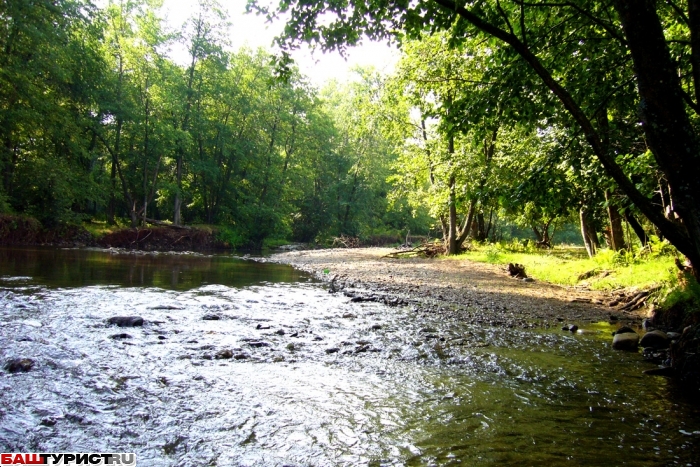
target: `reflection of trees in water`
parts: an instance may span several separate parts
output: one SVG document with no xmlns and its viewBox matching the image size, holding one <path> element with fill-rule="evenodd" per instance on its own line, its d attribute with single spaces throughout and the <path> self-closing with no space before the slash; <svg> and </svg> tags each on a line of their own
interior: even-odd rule
<svg viewBox="0 0 700 467">
<path fill-rule="evenodd" d="M 286 266 L 245 261 L 223 256 L 174 255 L 168 254 L 114 254 L 108 251 L 46 248 L 0 248 L 0 275 L 16 276 L 20 275 L 34 277 L 34 282 L 52 286 L 117 285 L 139 287 L 152 286 L 173 289 L 185 289 L 199 286 L 203 283 L 214 283 L 233 286 L 242 286 L 263 282 L 288 282 L 298 280 L 301 274 Z"/>
</svg>

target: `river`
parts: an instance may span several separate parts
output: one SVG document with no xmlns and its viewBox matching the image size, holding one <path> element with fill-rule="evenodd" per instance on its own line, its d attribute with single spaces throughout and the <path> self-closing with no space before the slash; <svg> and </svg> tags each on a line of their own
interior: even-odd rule
<svg viewBox="0 0 700 467">
<path fill-rule="evenodd" d="M 341 294 L 331 294 L 316 280 L 287 266 L 245 260 L 228 255 L 172 254 L 130 254 L 84 249 L 0 248 L 0 364 L 15 358 L 32 358 L 36 364 L 29 372 L 0 371 L 0 449 L 4 452 L 135 452 L 142 466 L 288 466 L 569 465 L 692 466 L 700 460 L 700 411 L 697 404 L 662 377 L 643 376 L 642 370 L 653 367 L 637 354 L 612 351 L 609 323 L 590 323 L 580 335 L 550 330 L 522 330 L 483 326 L 408 306 L 390 307 L 376 302 L 354 303 Z M 110 316 L 143 316 L 143 327 L 120 328 L 106 324 Z"/>
</svg>

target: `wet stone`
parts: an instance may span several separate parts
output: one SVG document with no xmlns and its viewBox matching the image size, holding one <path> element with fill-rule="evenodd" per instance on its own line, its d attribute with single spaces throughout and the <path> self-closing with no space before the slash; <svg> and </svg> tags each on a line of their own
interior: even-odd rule
<svg viewBox="0 0 700 467">
<path fill-rule="evenodd" d="M 637 349 L 639 342 L 639 335 L 635 332 L 629 332 L 619 333 L 619 332 L 615 334 L 612 345 L 613 349 L 618 350 L 627 350 L 634 351 Z"/>
<path fill-rule="evenodd" d="M 206 314 L 201 318 L 204 320 L 220 320 L 221 318 L 221 316 L 216 314 Z"/>
<path fill-rule="evenodd" d="M 618 329 L 618 330 L 613 333 L 615 334 L 634 333 L 636 334 L 636 331 L 630 327 L 628 326 L 623 326 Z"/>
<path fill-rule="evenodd" d="M 125 333 L 117 333 L 119 334 L 115 334 L 108 336 L 112 339 L 118 340 L 121 339 L 130 339 L 133 337 L 129 334 Z"/>
<path fill-rule="evenodd" d="M 313 341 L 323 341 L 324 339 L 320 336 L 314 336 Z"/>
<path fill-rule="evenodd" d="M 27 372 L 31 370 L 35 364 L 34 360 L 27 358 L 17 358 L 8 361 L 4 367 L 9 373 Z"/>
<path fill-rule="evenodd" d="M 276 331 L 275 334 L 282 336 L 285 335 L 285 331 L 282 329 L 280 329 Z"/>
<path fill-rule="evenodd" d="M 569 324 L 562 326 L 561 330 L 562 329 L 564 331 L 576 332 L 578 330 L 578 326 L 574 324 Z"/>
<path fill-rule="evenodd" d="M 238 360 L 248 359 L 249 357 L 250 356 L 244 353 L 241 353 L 233 355 L 233 359 Z"/>
<path fill-rule="evenodd" d="M 332 347 L 334 348 L 329 348 L 325 349 L 325 351 L 327 354 L 331 354 L 336 353 L 340 351 L 340 348 L 336 347 Z"/>
<path fill-rule="evenodd" d="M 143 326 L 144 322 L 143 318 L 139 316 L 118 316 L 116 317 L 109 318 L 108 323 L 111 325 L 115 325 L 121 327 L 132 327 Z"/>
<path fill-rule="evenodd" d="M 350 313 L 346 313 L 341 316 L 344 318 L 355 318 L 356 316 L 354 314 Z"/>
<path fill-rule="evenodd" d="M 375 330 L 379 330 L 383 327 L 381 325 L 377 324 L 374 325 L 370 327 L 372 328 L 370 329 Z"/>
<path fill-rule="evenodd" d="M 164 340 L 168 338 L 167 337 L 162 335 L 160 335 L 156 337 L 160 340 Z"/>
<path fill-rule="evenodd" d="M 256 329 L 259 330 L 268 330 L 272 327 L 268 325 L 257 324 Z"/>
</svg>

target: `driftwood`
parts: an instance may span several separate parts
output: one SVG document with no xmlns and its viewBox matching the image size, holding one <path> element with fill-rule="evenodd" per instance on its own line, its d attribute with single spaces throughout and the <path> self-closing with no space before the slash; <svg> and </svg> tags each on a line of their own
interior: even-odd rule
<svg viewBox="0 0 700 467">
<path fill-rule="evenodd" d="M 355 237 L 351 237 L 344 235 L 339 236 L 341 237 L 334 237 L 332 245 L 335 248 L 358 248 L 361 246 L 361 242 L 359 238 Z"/>
<path fill-rule="evenodd" d="M 519 264 L 515 263 L 509 263 L 507 267 L 508 272 L 511 277 L 520 278 L 526 278 L 527 276 L 525 272 L 525 268 L 524 265 Z"/>
<path fill-rule="evenodd" d="M 182 230 L 192 230 L 192 228 L 187 226 L 181 226 L 168 223 L 161 221 L 156 220 L 147 218 L 144 218 L 144 221 L 149 224 L 154 225 L 165 227 Z"/>
<path fill-rule="evenodd" d="M 432 242 L 425 242 L 418 246 L 411 248 L 405 248 L 398 251 L 392 252 L 384 256 L 386 258 L 396 258 L 417 256 L 419 257 L 432 258 L 445 253 L 444 245 Z"/>
<path fill-rule="evenodd" d="M 629 312 L 639 309 L 645 306 L 650 296 L 661 288 L 661 286 L 657 286 L 650 289 L 625 295 L 626 294 L 619 294 L 618 297 L 609 302 L 608 306 L 616 308 L 618 311 Z"/>
</svg>

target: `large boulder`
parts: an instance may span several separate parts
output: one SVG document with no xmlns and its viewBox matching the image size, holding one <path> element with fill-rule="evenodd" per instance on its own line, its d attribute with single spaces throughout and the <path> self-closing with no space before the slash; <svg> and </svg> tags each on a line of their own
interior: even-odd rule
<svg viewBox="0 0 700 467">
<path fill-rule="evenodd" d="M 667 349 L 670 343 L 670 338 L 663 331 L 657 330 L 653 330 L 648 332 L 642 337 L 640 342 L 640 346 L 644 348 L 663 349 Z"/>
<path fill-rule="evenodd" d="M 617 350 L 621 350 L 636 351 L 638 347 L 639 341 L 639 335 L 635 332 L 626 332 L 622 333 L 616 333 L 614 337 L 612 345 L 613 349 Z"/>
</svg>

